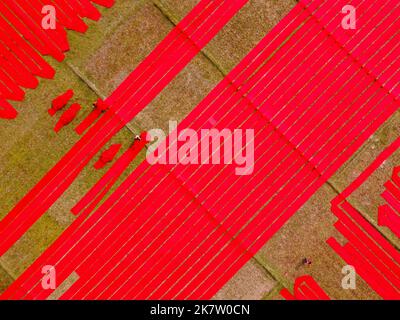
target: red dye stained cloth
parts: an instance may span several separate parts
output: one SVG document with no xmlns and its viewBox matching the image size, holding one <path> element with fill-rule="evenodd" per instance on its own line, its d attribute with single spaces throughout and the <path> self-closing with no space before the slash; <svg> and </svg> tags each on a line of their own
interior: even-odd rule
<svg viewBox="0 0 400 320">
<path fill-rule="evenodd" d="M 106 150 L 101 154 L 100 159 L 96 162 L 94 166 L 96 169 L 100 169 L 102 168 L 108 163 L 112 161 L 120 149 L 121 148 L 121 144 L 113 144 Z"/>
<path fill-rule="evenodd" d="M 67 90 L 65 93 L 59 96 L 52 101 L 52 106 L 48 111 L 48 113 L 52 116 L 59 110 L 60 110 L 65 107 L 74 94 L 73 90 Z"/>
<path fill-rule="evenodd" d="M 59 132 L 63 127 L 67 125 L 74 120 L 78 112 L 80 111 L 81 107 L 79 104 L 76 103 L 72 105 L 71 104 L 70 108 L 65 111 L 60 118 L 56 125 L 54 129 L 55 132 Z"/>
</svg>

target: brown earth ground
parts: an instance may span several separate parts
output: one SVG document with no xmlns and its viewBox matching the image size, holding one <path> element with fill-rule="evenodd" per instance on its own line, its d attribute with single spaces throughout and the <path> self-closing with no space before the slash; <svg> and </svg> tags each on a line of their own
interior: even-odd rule
<svg viewBox="0 0 400 320">
<path fill-rule="evenodd" d="M 0 155 L 0 218 L 4 217 L 12 208 L 40 179 L 78 139 L 72 128 L 90 112 L 90 104 L 98 98 L 108 96 L 173 27 L 199 1 L 193 0 L 116 0 L 116 5 L 111 9 L 100 8 L 103 18 L 97 23 L 88 20 L 89 30 L 85 35 L 69 32 L 71 48 L 66 60 L 60 64 L 50 60 L 57 71 L 55 80 L 42 80 L 39 89 L 28 91 L 24 102 L 14 104 L 21 114 L 15 121 L 0 121 L 0 139 L 2 143 L 2 151 Z M 289 221 L 216 295 L 214 299 L 280 299 L 279 290 L 283 287 L 292 288 L 295 277 L 305 274 L 311 274 L 333 299 L 379 299 L 377 295 L 358 277 L 356 290 L 343 290 L 340 285 L 342 277 L 341 269 L 345 264 L 324 241 L 332 235 L 341 238 L 332 226 L 336 218 L 330 213 L 330 201 L 362 172 L 375 157 L 399 135 L 399 114 L 395 114 L 364 145 Z M 182 120 L 206 95 L 262 38 L 262 37 L 296 4 L 295 0 L 251 0 L 210 43 L 167 87 L 159 96 L 109 143 L 123 143 L 125 147 L 131 143 L 134 136 L 144 129 L 168 128 L 168 120 Z M 0 293 L 38 257 L 62 232 L 76 218 L 68 211 L 92 185 L 99 179 L 106 169 L 97 171 L 93 169 L 94 159 L 70 188 L 51 208 L 0 260 Z M 349 199 L 372 223 L 376 224 L 376 207 L 383 202 L 379 196 L 382 190 L 382 184 L 390 176 L 393 166 L 399 163 L 399 155 L 395 155 L 367 181 L 363 187 Z M 74 102 L 81 103 L 84 109 L 72 125 L 55 135 L 52 129 L 58 119 L 48 117 L 47 110 L 52 99 L 69 87 L 75 90 Z M 399 248 L 400 243 L 388 230 L 379 230 Z M 144 159 L 143 152 L 126 172 L 124 177 Z M 301 266 L 301 259 L 308 256 L 313 262 L 310 267 Z"/>
</svg>

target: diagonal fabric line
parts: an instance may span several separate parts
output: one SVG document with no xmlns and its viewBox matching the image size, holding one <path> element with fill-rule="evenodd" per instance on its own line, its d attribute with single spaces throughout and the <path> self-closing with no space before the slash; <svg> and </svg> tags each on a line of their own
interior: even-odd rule
<svg viewBox="0 0 400 320">
<path fill-rule="evenodd" d="M 246 1 L 240 1 L 242 2 L 238 2 L 236 3 L 241 3 L 243 6 Z M 238 7 L 237 9 L 239 9 Z M 226 2 L 225 1 L 225 3 L 226 3 Z"/>
<path fill-rule="evenodd" d="M 348 263 L 354 265 L 357 269 L 360 275 L 369 285 L 374 290 L 382 297 L 386 299 L 398 299 L 400 295 L 400 280 L 398 273 L 400 266 L 400 254 L 381 233 L 354 208 L 346 199 L 364 183 L 373 172 L 377 170 L 384 161 L 390 157 L 398 150 L 400 143 L 400 139 L 397 139 L 388 147 L 340 194 L 336 198 L 332 200 L 332 213 L 337 216 L 338 220 L 335 224 L 336 229 L 348 240 L 347 244 L 343 246 L 339 244 L 335 238 L 329 238 L 327 242 L 338 255 Z"/>
<path fill-rule="evenodd" d="M 208 292 L 204 291 L 204 285 L 205 281 L 209 278 L 209 275 L 205 274 L 204 276 L 208 276 L 205 280 L 201 280 L 201 277 L 196 284 L 199 287 L 190 287 L 185 284 L 184 291 L 186 295 L 189 291 L 188 292 L 189 288 L 194 288 L 196 292 L 192 292 L 191 296 L 198 294 L 198 295 L 207 293 Z M 180 288 L 176 287 L 173 294 L 179 295 L 180 297 L 184 297 L 182 290 L 178 291 L 179 289 Z M 230 269 L 231 267 L 232 269 L 232 265 L 228 265 Z M 218 277 L 218 283 L 221 283 L 219 279 Z M 231 260 L 227 260 L 231 262 L 228 263 L 234 262 Z M 248 234 L 248 236 L 252 235 L 253 234 Z M 220 269 L 219 265 L 216 266 Z M 202 268 L 202 273 L 204 274 L 203 270 Z M 228 275 L 230 275 L 231 269 Z M 215 289 L 215 285 L 213 289 L 214 291 Z M 208 293 L 209 295 L 211 291 L 209 291 Z M 236 259 L 234 254 L 233 258 L 235 258 Z M 206 266 L 210 265 L 208 264 L 208 262 Z M 109 288 L 106 290 L 110 290 Z M 224 260 L 222 261 L 225 261 L 225 257 Z M 237 266 L 236 264 L 235 269 Z"/>
<path fill-rule="evenodd" d="M 20 88 L 36 88 L 38 81 L 35 76 L 53 79 L 55 71 L 42 56 L 49 55 L 61 62 L 65 58 L 64 52 L 70 50 L 65 29 L 68 25 L 62 9 L 69 8 L 68 15 L 72 22 L 69 26 L 76 31 L 85 32 L 87 28 L 86 24 L 82 21 L 75 9 L 79 9 L 80 14 L 96 20 L 100 19 L 100 13 L 92 5 L 89 0 L 81 0 L 82 7 L 78 8 L 75 0 L 70 8 L 65 2 L 60 4 L 60 0 L 49 2 L 57 8 L 56 29 L 46 30 L 41 25 L 43 17 L 41 10 L 45 4 L 38 0 L 3 0 L 0 4 L 0 59 L 2 63 L 0 67 L 1 82 L 0 87 L 0 98 L 7 100 L 15 100 L 19 101 L 24 99 L 24 91 Z M 14 108 L 9 105 L 1 109 L 0 118 L 7 119 L 14 119 L 18 113 Z M 112 7 L 114 0 L 105 0 L 99 2 L 106 7 Z M 93 15 L 93 9 L 98 13 Z"/>
<path fill-rule="evenodd" d="M 107 112 L 103 116 L 64 157 L 17 205 L 0 223 L 0 232 L 6 232 L 8 237 L 4 236 L 2 245 L 0 247 L 0 254 L 4 253 L 40 216 L 68 187 L 91 158 L 123 125 L 127 121 L 127 117 L 132 118 L 139 111 L 137 105 L 134 111 L 127 112 L 131 107 L 125 104 L 122 111 L 125 113 L 123 122 L 113 116 L 115 114 L 114 110 Z M 212 30 L 200 38 L 204 47 L 215 35 L 241 8 L 248 0 L 240 0 L 230 1 L 222 0 L 215 3 L 220 3 L 220 10 L 229 9 L 226 14 L 221 17 L 218 15 L 210 16 L 210 23 L 215 22 L 209 26 L 205 25 L 203 29 L 211 26 Z M 141 100 L 141 109 L 157 95 L 191 60 L 198 52 L 196 51 L 187 56 L 180 64 L 176 65 L 175 60 L 160 61 L 157 67 L 165 68 L 165 63 L 171 63 L 173 72 L 160 83 L 158 78 L 153 79 L 158 86 L 151 85 L 151 92 L 146 97 Z M 23 223 L 18 223 L 18 219 L 25 211 L 29 211 L 30 219 L 25 219 Z M 10 223 L 19 224 L 14 228 L 19 231 L 10 235 Z M 155 58 L 156 51 L 153 51 L 149 58 L 145 59 L 144 65 Z M 204 0 L 195 8 L 195 12 L 199 8 L 210 1 Z M 114 92 L 116 93 L 126 86 L 126 81 Z M 174 28 L 170 35 L 174 36 L 177 29 Z M 185 23 L 191 22 L 189 20 L 184 18 Z M 117 105 L 115 110 L 121 111 Z M 69 166 L 71 170 L 62 170 L 68 168 Z M 194 14 L 189 13 L 189 17 Z M 139 69 L 143 64 L 138 67 Z"/>
<path fill-rule="evenodd" d="M 396 103 L 400 105 L 399 96 L 394 95 L 391 89 L 386 87 L 384 83 L 381 82 L 380 78 L 375 75 L 365 64 L 360 61 L 358 57 L 353 54 L 352 51 L 348 50 L 333 33 L 329 32 L 321 21 L 310 9 L 307 5 L 302 2 L 304 1 L 299 1 L 299 4 L 303 6 L 305 10 L 309 11 L 311 17 L 313 17 L 321 26 L 323 31 L 327 33 L 331 37 L 332 37 L 339 47 L 343 50 L 359 65 L 361 69 L 365 71 L 366 74 L 374 78 L 374 82 L 375 81 L 391 96 Z M 400 7 L 400 3 L 396 2 L 397 3 L 393 11 L 399 7 Z M 397 17 L 396 21 L 400 20 L 400 17 Z"/>
<path fill-rule="evenodd" d="M 197 195 L 194 191 L 193 191 L 185 184 L 183 180 L 176 175 L 173 171 L 167 171 L 166 174 L 170 177 L 172 176 L 184 189 L 186 193 L 190 194 L 190 195 L 193 199 L 193 201 L 203 208 L 204 212 L 206 212 L 213 223 L 218 227 L 222 229 L 225 234 L 229 236 L 232 240 L 232 242 L 238 242 L 235 240 L 235 236 L 230 233 L 220 221 L 216 219 L 212 212 L 210 210 Z M 248 248 L 245 247 L 239 242 L 235 244 L 244 252 L 248 252 Z M 161 168 L 165 169 L 163 166 Z"/>
</svg>

